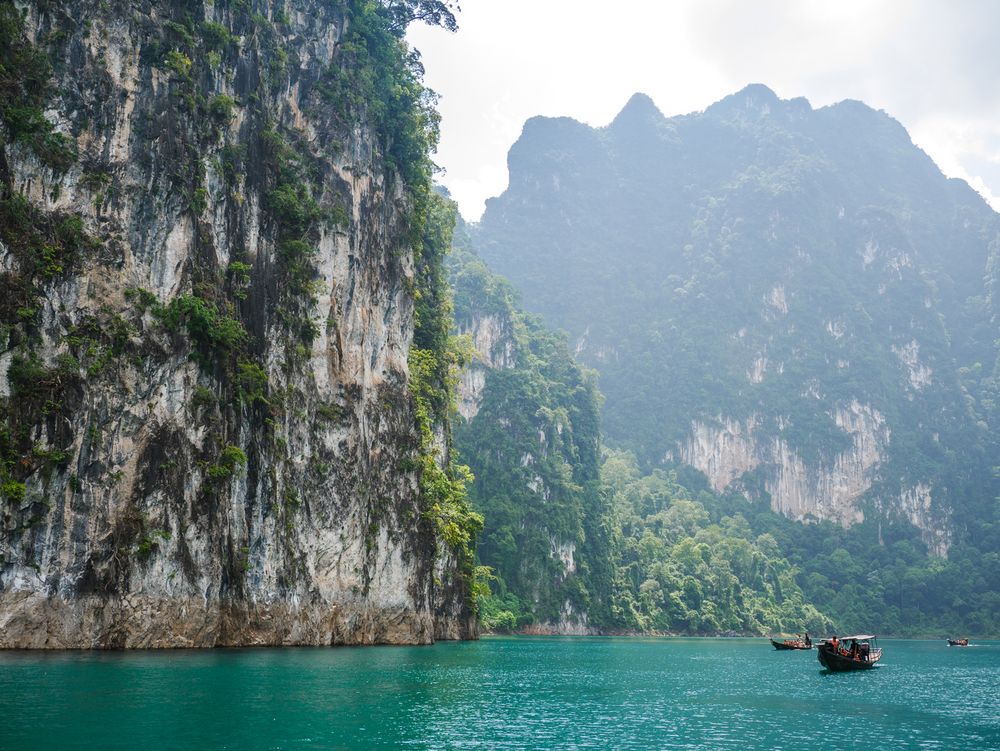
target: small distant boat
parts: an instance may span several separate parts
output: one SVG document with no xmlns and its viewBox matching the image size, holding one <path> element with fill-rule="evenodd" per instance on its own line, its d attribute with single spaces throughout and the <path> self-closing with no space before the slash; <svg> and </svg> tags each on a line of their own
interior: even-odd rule
<svg viewBox="0 0 1000 751">
<path fill-rule="evenodd" d="M 949 646 L 967 647 L 969 644 L 968 638 L 962 638 L 958 639 L 947 639 Z"/>
<path fill-rule="evenodd" d="M 790 639 L 779 641 L 771 638 L 770 641 L 776 650 L 808 650 L 812 649 L 812 642 L 799 639 Z"/>
<path fill-rule="evenodd" d="M 876 646 L 877 637 L 873 635 L 856 635 L 839 638 L 834 637 L 821 642 L 817 649 L 817 656 L 820 663 L 829 670 L 839 672 L 871 669 L 881 659 L 882 649 Z"/>
</svg>

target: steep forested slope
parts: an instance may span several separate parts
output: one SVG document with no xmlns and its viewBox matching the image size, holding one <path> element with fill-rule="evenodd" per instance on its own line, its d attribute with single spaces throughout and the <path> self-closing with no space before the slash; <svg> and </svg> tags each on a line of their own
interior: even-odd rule
<svg viewBox="0 0 1000 751">
<path fill-rule="evenodd" d="M 586 632 L 591 621 L 607 622 L 613 561 L 609 541 L 609 513 L 599 480 L 599 397 L 594 374 L 574 362 L 564 339 L 521 311 L 507 281 L 491 273 L 469 249 L 461 223 L 449 263 L 455 294 L 456 331 L 467 338 L 475 355 L 460 379 L 455 445 L 477 478 L 471 488 L 471 502 L 486 520 L 479 544 L 479 559 L 494 570 L 493 596 L 484 603 L 484 622 L 494 628 L 528 627 L 535 631 Z"/>
<path fill-rule="evenodd" d="M 480 562 L 494 569 L 493 595 L 482 601 L 483 624 L 491 629 L 565 633 L 661 631 L 702 634 L 821 630 L 831 622 L 807 602 L 796 580 L 796 571 L 771 534 L 752 530 L 744 516 L 705 487 L 694 494 L 680 484 L 675 473 L 656 470 L 644 476 L 631 453 L 612 452 L 599 457 L 599 401 L 594 373 L 574 362 L 564 339 L 521 310 L 513 288 L 468 250 L 461 221 L 449 263 L 455 288 L 456 324 L 476 352 L 460 379 L 456 446 L 476 476 L 469 495 L 486 520 L 479 547 Z"/>
</svg>

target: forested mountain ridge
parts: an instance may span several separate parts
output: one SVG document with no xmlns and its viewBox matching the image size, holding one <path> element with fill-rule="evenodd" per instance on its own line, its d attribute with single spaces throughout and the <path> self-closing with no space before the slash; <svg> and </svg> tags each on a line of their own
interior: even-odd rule
<svg viewBox="0 0 1000 751">
<path fill-rule="evenodd" d="M 599 450 L 599 394 L 594 373 L 574 362 L 564 336 L 548 329 L 535 317 L 522 312 L 515 290 L 469 250 L 465 227 L 460 218 L 448 264 L 455 293 L 456 330 L 477 352 L 460 375 L 455 445 L 477 478 L 470 488 L 471 502 L 486 519 L 478 550 L 480 562 L 493 569 L 492 595 L 481 600 L 482 622 L 488 629 L 540 633 L 666 632 L 704 634 L 823 630 L 832 622 L 807 601 L 796 580 L 797 572 L 770 532 L 753 530 L 735 504 L 727 504 L 706 488 L 693 492 L 682 486 L 674 472 L 642 473 L 633 454 Z"/>
<path fill-rule="evenodd" d="M 715 491 L 740 491 L 793 518 L 891 524 L 899 518 L 917 526 L 928 549 L 945 556 L 954 542 L 976 540 L 995 513 L 996 344 L 998 217 L 964 182 L 946 179 L 895 120 L 856 101 L 813 110 L 805 99 L 783 100 L 756 84 L 696 114 L 666 119 L 644 95 L 636 95 L 607 128 L 595 129 L 565 118 L 529 120 L 509 155 L 510 185 L 503 195 L 490 201 L 475 236 L 480 255 L 522 293 L 525 307 L 570 334 L 577 357 L 601 373 L 604 433 L 609 443 L 634 449 L 644 466 L 688 464 L 704 472 Z"/>
<path fill-rule="evenodd" d="M 817 110 L 753 86 L 697 115 L 666 120 L 646 97 L 636 96 L 608 129 L 594 130 L 567 119 L 531 121 L 511 155 L 512 185 L 474 229 L 430 186 L 438 117 L 404 30 L 415 18 L 453 28 L 452 3 L 429 0 L 162 0 L 138 4 L 21 0 L 0 8 L 0 647 L 172 647 L 263 644 L 418 643 L 477 636 L 479 608 L 488 628 L 549 633 L 637 632 L 738 633 L 873 627 L 900 635 L 943 628 L 995 634 L 1000 628 L 1000 512 L 989 467 L 1000 454 L 996 342 L 1000 257 L 996 218 L 964 184 L 945 180 L 896 122 L 855 102 Z M 493 274 L 478 252 L 515 281 Z"/>
<path fill-rule="evenodd" d="M 454 26 L 442 2 L 211 1 L 95 2 L 6 2 L 0 11 L 0 647 L 176 647 L 261 644 L 418 643 L 477 635 L 472 585 L 474 539 L 481 521 L 465 503 L 465 473 L 450 457 L 451 314 L 442 263 L 451 235 L 429 181 L 438 121 L 416 57 L 401 38 L 416 15 Z"/>
</svg>

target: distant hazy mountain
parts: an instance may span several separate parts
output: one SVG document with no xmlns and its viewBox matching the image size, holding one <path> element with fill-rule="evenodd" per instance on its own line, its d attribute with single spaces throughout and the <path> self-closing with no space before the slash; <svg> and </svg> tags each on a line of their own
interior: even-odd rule
<svg viewBox="0 0 1000 751">
<path fill-rule="evenodd" d="M 510 186 L 503 195 L 489 202 L 475 239 L 480 255 L 520 290 L 526 308 L 569 332 L 578 359 L 600 371 L 604 434 L 610 443 L 633 449 L 646 464 L 689 464 L 704 472 L 715 490 L 738 489 L 795 518 L 855 522 L 899 517 L 918 525 L 929 548 L 942 555 L 992 508 L 991 465 L 999 463 L 990 433 L 995 421 L 998 256 L 1000 219 L 965 182 L 947 179 L 893 118 L 853 100 L 814 110 L 805 99 L 781 100 L 765 86 L 753 85 L 696 114 L 665 118 L 646 95 L 636 94 L 608 128 L 595 129 L 569 119 L 533 118 L 509 154 Z"/>
</svg>

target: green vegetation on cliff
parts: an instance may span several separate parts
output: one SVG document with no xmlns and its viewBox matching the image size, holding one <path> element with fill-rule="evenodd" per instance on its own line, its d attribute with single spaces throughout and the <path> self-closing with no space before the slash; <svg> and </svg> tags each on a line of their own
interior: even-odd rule
<svg viewBox="0 0 1000 751">
<path fill-rule="evenodd" d="M 0 244 L 6 256 L 0 279 L 0 597 L 24 586 L 15 608 L 43 608 L 56 588 L 70 609 L 90 598 L 104 615 L 54 626 L 72 644 L 303 642 L 451 639 L 475 634 L 475 537 L 482 520 L 467 504 L 468 472 L 451 453 L 449 417 L 462 348 L 450 335 L 452 309 L 443 266 L 453 222 L 451 207 L 430 196 L 438 121 L 417 52 L 405 44 L 406 25 L 419 21 L 455 29 L 454 4 L 435 0 L 308 0 L 293 4 L 260 0 L 155 1 L 141 4 L 28 0 L 0 5 Z M 191 637 L 164 610 L 199 590 L 212 626 Z M 3 644 L 33 644 L 50 637 L 31 630 L 39 618 L 24 616 L 25 628 L 4 631 Z M 135 605 L 143 597 L 158 599 L 156 608 Z M 269 604 L 248 614 L 250 601 Z"/>
<path fill-rule="evenodd" d="M 485 516 L 485 527 L 479 542 L 479 559 L 494 570 L 493 595 L 482 603 L 484 626 L 507 630 L 541 624 L 578 628 L 586 625 L 586 618 L 601 618 L 609 611 L 612 565 L 608 539 L 606 504 L 599 483 L 599 398 L 594 373 L 575 364 L 564 338 L 546 329 L 538 320 L 520 312 L 510 286 L 461 246 L 450 259 L 458 328 L 492 350 L 478 353 L 471 377 L 484 378 L 483 392 L 473 399 L 475 414 L 459 420 L 455 433 L 457 447 L 477 478 L 470 491 L 473 506 Z"/>
<path fill-rule="evenodd" d="M 5 2 L 0 8 L 0 126 L 0 152 L 10 144 L 22 144 L 30 148 L 45 165 L 54 170 L 64 172 L 76 159 L 76 148 L 71 139 L 56 131 L 54 124 L 45 116 L 44 111 L 53 92 L 51 78 L 52 66 L 45 52 L 29 42 L 23 32 L 23 20 L 19 9 L 11 2 Z M 7 185 L 11 177 L 7 172 L 6 158 L 0 161 L 0 180 Z"/>
<path fill-rule="evenodd" d="M 415 319 L 413 344 L 409 353 L 410 389 L 415 402 L 420 441 L 418 466 L 423 513 L 440 539 L 455 557 L 461 587 L 473 610 L 479 606 L 474 594 L 476 570 L 475 565 L 475 541 L 483 525 L 483 517 L 471 509 L 468 493 L 473 478 L 468 467 L 459 463 L 452 448 L 451 420 L 456 396 L 457 375 L 469 355 L 460 339 L 452 334 L 453 308 L 445 261 L 450 248 L 457 211 L 453 204 L 437 194 L 430 194 L 422 238 L 416 252 Z"/>
<path fill-rule="evenodd" d="M 947 558 L 929 554 L 917 530 L 904 521 L 856 525 L 846 529 L 830 522 L 804 525 L 772 512 L 765 502 L 751 502 L 739 495 L 721 497 L 717 507 L 728 513 L 744 513 L 755 535 L 769 534 L 795 568 L 795 578 L 807 601 L 819 608 L 840 631 L 866 629 L 890 635 L 921 637 L 966 633 L 987 636 L 1000 635 L 1000 524 L 985 516 L 962 542 L 951 547 Z"/>
<path fill-rule="evenodd" d="M 738 493 L 717 494 L 691 468 L 655 469 L 644 475 L 629 452 L 607 451 L 601 475 L 614 500 L 617 567 L 614 626 L 688 632 L 736 631 L 746 633 L 831 629 L 838 631 L 870 630 L 900 636 L 926 636 L 965 632 L 990 636 L 1000 632 L 1000 577 L 997 548 L 967 542 L 953 548 L 948 558 L 928 555 L 917 531 L 906 522 L 842 527 L 829 521 L 805 525 L 773 512 L 765 501 L 753 501 Z M 693 545 L 701 552 L 704 567 L 690 553 Z M 685 581 L 689 592 L 701 593 L 701 599 L 685 598 Z M 697 590 L 685 579 L 689 574 L 698 584 Z M 996 534 L 995 527 L 986 522 L 987 531 Z"/>
</svg>

